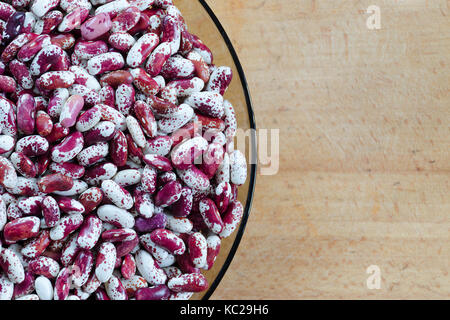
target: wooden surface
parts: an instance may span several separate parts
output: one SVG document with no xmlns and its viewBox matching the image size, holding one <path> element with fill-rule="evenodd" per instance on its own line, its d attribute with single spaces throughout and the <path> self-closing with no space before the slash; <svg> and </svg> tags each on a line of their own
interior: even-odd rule
<svg viewBox="0 0 450 320">
<path fill-rule="evenodd" d="M 233 263 L 213 297 L 217 299 L 246 299 L 439 298 L 450 299 L 450 218 L 450 156 L 449 122 L 450 118 L 450 2 L 443 0 L 371 1 L 267 0 L 207 0 L 233 41 L 245 70 L 253 100 L 258 128 L 280 128 L 280 170 L 276 176 L 258 176 L 254 205 L 245 235 Z M 381 30 L 370 30 L 366 27 L 367 7 L 377 4 L 381 10 Z M 378 265 L 381 271 L 381 290 L 368 290 L 366 269 L 371 265 Z"/>
</svg>

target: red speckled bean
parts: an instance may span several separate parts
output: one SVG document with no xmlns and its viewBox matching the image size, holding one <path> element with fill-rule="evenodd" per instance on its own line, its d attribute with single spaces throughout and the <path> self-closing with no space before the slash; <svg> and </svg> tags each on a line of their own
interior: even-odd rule
<svg viewBox="0 0 450 320">
<path fill-rule="evenodd" d="M 114 89 L 111 86 L 107 85 L 100 89 L 99 94 L 100 100 L 100 104 L 110 107 L 114 107 L 115 101 L 115 96 L 114 98 L 115 93 Z"/>
<path fill-rule="evenodd" d="M 5 2 L 0 2 L 0 19 L 7 21 L 16 11 L 12 5 Z"/>
<path fill-rule="evenodd" d="M 186 187 L 181 190 L 181 195 L 179 200 L 173 204 L 172 203 L 171 210 L 172 214 L 177 217 L 185 217 L 189 215 L 192 209 L 193 203 L 193 199 L 192 190 Z"/>
<path fill-rule="evenodd" d="M 134 257 L 130 254 L 127 254 L 124 258 L 122 263 L 121 266 L 121 272 L 122 276 L 126 279 L 129 279 L 135 275 L 136 269 L 136 265 Z"/>
<path fill-rule="evenodd" d="M 107 283 L 105 284 L 106 292 L 108 296 L 111 300 L 127 300 L 128 298 L 126 291 L 119 278 L 114 276 L 111 276 Z"/>
<path fill-rule="evenodd" d="M 96 244 L 100 236 L 102 228 L 102 221 L 94 216 L 91 216 L 86 219 L 81 227 L 77 240 L 78 245 L 82 248 L 87 249 L 92 249 Z"/>
<path fill-rule="evenodd" d="M 0 154 L 2 154 L 6 153 L 10 151 L 14 148 L 15 144 L 15 140 L 13 137 L 6 135 L 0 135 Z"/>
<path fill-rule="evenodd" d="M 181 196 L 182 186 L 178 181 L 172 181 L 163 186 L 157 193 L 155 197 L 155 205 L 161 207 L 167 207 L 176 202 L 180 199 Z"/>
<path fill-rule="evenodd" d="M 93 40 L 98 38 L 110 30 L 112 26 L 112 23 L 109 15 L 105 13 L 98 13 L 98 15 L 96 11 L 96 15 L 88 20 L 82 24 L 81 29 L 81 33 L 83 37 L 88 40 Z"/>
<path fill-rule="evenodd" d="M 55 7 L 59 4 L 59 0 L 34 0 L 30 9 L 35 15 L 39 17 L 43 17 L 46 13 Z"/>
<path fill-rule="evenodd" d="M 130 209 L 134 203 L 132 198 L 128 191 L 123 188 L 116 183 L 112 180 L 103 180 L 101 187 L 103 192 L 105 196 L 109 199 L 118 207 L 122 209 Z"/>
<path fill-rule="evenodd" d="M 69 32 L 76 28 L 80 26 L 88 16 L 90 11 L 86 8 L 80 7 L 76 7 L 73 11 L 69 12 L 62 20 L 58 27 L 58 31 L 61 32 Z"/>
<path fill-rule="evenodd" d="M 106 121 L 110 121 L 114 123 L 116 125 L 116 129 L 118 129 L 124 131 L 126 128 L 126 117 L 123 115 L 117 110 L 107 105 L 103 104 L 99 104 L 98 107 L 99 107 L 101 112 L 102 120 Z"/>
<path fill-rule="evenodd" d="M 102 121 L 98 123 L 95 126 L 87 132 L 85 133 L 84 137 L 86 145 L 91 145 L 100 142 L 106 142 L 110 140 L 114 137 L 116 131 L 114 123 L 109 121 Z"/>
<path fill-rule="evenodd" d="M 32 178 L 18 177 L 15 179 L 17 179 L 13 187 L 11 188 L 7 188 L 7 191 L 13 194 L 23 196 L 34 196 L 41 192 L 39 191 L 36 179 Z M 0 168 L 0 184 L 2 181 L 1 170 Z M 3 184 L 6 187 L 5 181 L 8 181 L 4 179 Z M 12 171 L 14 169 L 11 164 Z M 11 181 L 14 179 L 10 179 Z M 15 170 L 14 173 L 15 175 Z M 1 159 L 0 162 L 1 163 Z M 0 166 L 1 169 L 1 165 Z"/>
<path fill-rule="evenodd" d="M 224 225 L 223 229 L 219 234 L 220 237 L 225 238 L 229 236 L 234 232 L 242 218 L 243 214 L 243 208 L 242 204 L 238 201 L 237 200 L 233 200 L 229 205 L 228 210 L 224 213 L 223 217 L 223 221 Z"/>
<path fill-rule="evenodd" d="M 52 160 L 56 162 L 66 162 L 76 157 L 77 154 L 83 149 L 84 143 L 83 135 L 79 132 L 75 132 L 65 138 L 62 142 L 55 146 L 52 150 Z"/>
<path fill-rule="evenodd" d="M 154 243 L 151 239 L 151 234 L 146 234 L 140 237 L 140 242 L 144 249 L 151 253 L 153 257 L 156 261 L 158 265 L 162 268 L 172 265 L 173 265 L 176 260 L 175 256 L 167 251 L 166 249 Z"/>
<path fill-rule="evenodd" d="M 84 100 L 82 96 L 78 95 L 73 95 L 66 100 L 60 114 L 60 119 L 59 119 L 62 126 L 69 128 L 75 125 L 78 116 L 84 105 Z"/>
<path fill-rule="evenodd" d="M 190 39 L 192 42 L 193 47 L 193 51 L 201 55 L 202 59 L 210 66 L 213 62 L 213 55 L 210 49 L 195 35 L 191 34 Z"/>
<path fill-rule="evenodd" d="M 206 225 L 211 229 L 211 231 L 217 234 L 221 233 L 224 227 L 224 223 L 216 206 L 213 200 L 207 198 L 200 201 L 199 205 L 199 209 L 202 216 Z"/>
<path fill-rule="evenodd" d="M 232 77 L 233 76 L 231 68 L 227 67 L 218 67 L 211 75 L 209 81 L 206 86 L 206 91 L 218 92 L 222 95 L 225 95 L 224 94 L 228 88 L 229 84 L 231 83 Z"/>
<path fill-rule="evenodd" d="M 139 194 L 135 195 L 135 208 L 137 212 L 141 216 L 145 218 L 150 218 L 153 216 L 154 210 L 154 206 L 152 198 L 150 194 L 148 193 L 141 193 L 143 194 Z"/>
<path fill-rule="evenodd" d="M 181 29 L 179 24 L 174 17 L 170 16 L 166 16 L 163 21 L 162 27 L 163 29 L 163 36 L 161 40 L 161 42 L 166 42 L 170 43 L 171 53 L 172 55 L 176 53 L 179 50 L 181 42 Z"/>
<path fill-rule="evenodd" d="M 82 67 L 74 65 L 72 65 L 69 69 L 75 76 L 75 84 L 83 85 L 85 87 L 89 88 L 91 91 L 96 92 L 101 89 L 101 87 L 99 81 L 93 76 L 88 73 L 87 70 Z M 72 91 L 78 91 L 82 92 L 79 87 L 75 90 L 76 89 L 72 88 L 71 87 Z"/>
<path fill-rule="evenodd" d="M 48 45 L 43 48 L 34 58 L 30 66 L 30 71 L 33 76 L 37 76 L 43 74 L 51 68 L 55 71 L 60 71 L 67 70 L 69 66 L 68 56 L 60 47 L 53 45 Z"/>
<path fill-rule="evenodd" d="M 94 263 L 94 259 L 93 255 L 91 251 L 85 249 L 81 249 L 78 253 L 76 258 L 72 267 L 72 273 L 71 278 L 72 282 L 75 286 L 80 287 L 84 285 L 88 281 L 90 273 L 93 267 Z"/>
<path fill-rule="evenodd" d="M 11 41 L 17 37 L 21 31 L 23 27 L 25 19 L 25 13 L 23 12 L 15 12 L 14 14 L 9 17 L 6 23 L 5 27 L 3 31 L 3 42 L 7 43 Z"/>
<path fill-rule="evenodd" d="M 116 258 L 116 250 L 113 244 L 106 242 L 101 244 L 98 251 L 98 255 L 96 261 L 95 274 L 98 280 L 103 283 L 108 281 L 112 275 Z"/>
<path fill-rule="evenodd" d="M 202 113 L 208 116 L 215 118 L 222 118 L 224 115 L 223 97 L 219 93 L 211 92 L 196 92 L 189 96 L 184 102 L 188 104 Z"/>
<path fill-rule="evenodd" d="M 192 263 L 195 267 L 200 268 L 206 264 L 207 260 L 207 240 L 199 231 L 190 235 L 188 239 L 187 245 L 189 250 L 189 255 Z"/>
<path fill-rule="evenodd" d="M 73 214 L 77 213 L 82 214 L 86 211 L 85 210 L 82 204 L 78 201 L 69 197 L 60 196 L 56 198 L 58 203 L 59 208 L 65 213 L 69 214 Z"/>
<path fill-rule="evenodd" d="M 227 210 L 229 204 L 233 197 L 230 183 L 224 181 L 220 183 L 219 183 L 215 189 L 214 196 L 214 200 L 219 211 L 221 215 L 222 214 Z"/>
<path fill-rule="evenodd" d="M 206 265 L 204 266 L 206 270 L 210 270 L 214 264 L 219 253 L 221 245 L 221 241 L 219 236 L 212 234 L 207 237 L 206 242 L 207 240 L 207 256 Z"/>
<path fill-rule="evenodd" d="M 157 229 L 152 232 L 150 238 L 156 244 L 166 249 L 170 252 L 176 255 L 180 255 L 184 253 L 186 248 L 184 243 L 182 239 L 177 236 L 172 232 L 168 230 L 162 229 Z"/>
<path fill-rule="evenodd" d="M 75 163 L 68 162 L 64 162 L 60 163 L 52 162 L 49 167 L 51 171 L 56 173 L 60 173 L 73 179 L 77 179 L 81 178 L 84 174 L 86 169 L 82 166 Z"/>
<path fill-rule="evenodd" d="M 194 65 L 191 61 L 180 56 L 171 56 L 166 62 L 161 70 L 161 74 L 164 78 L 169 79 L 175 79 L 188 78 L 193 76 L 195 69 Z"/>
<path fill-rule="evenodd" d="M 31 215 L 30 217 L 19 218 L 15 220 L 11 221 L 6 224 L 4 228 L 3 233 L 5 240 L 10 241 L 17 241 L 35 237 L 39 232 L 40 223 L 40 219 Z"/>
<path fill-rule="evenodd" d="M 48 257 L 42 256 L 39 257 L 29 262 L 29 270 L 33 273 L 37 275 L 42 275 L 50 279 L 57 277 L 60 270 L 59 264 L 53 259 Z"/>
<path fill-rule="evenodd" d="M 107 44 L 103 41 L 99 40 L 95 41 L 78 41 L 75 46 L 74 49 L 74 54 L 79 58 L 84 60 L 88 60 L 100 54 L 103 54 L 108 52 L 108 48 Z"/>
<path fill-rule="evenodd" d="M 53 71 L 51 72 L 46 72 L 38 79 L 40 87 L 46 90 L 53 90 L 61 88 L 68 88 L 74 84 L 75 80 L 75 76 L 72 72 L 68 71 Z M 71 108 L 75 108 L 74 106 Z"/>
<path fill-rule="evenodd" d="M 67 266 L 71 264 L 74 260 L 76 256 L 80 249 L 80 248 L 77 242 L 77 238 L 78 234 L 74 232 L 65 243 L 63 248 L 62 251 L 60 259 L 63 266 Z"/>
<path fill-rule="evenodd" d="M 146 67 L 147 72 L 153 77 L 157 76 L 161 71 L 163 67 L 166 62 L 170 57 L 172 53 L 171 51 L 171 47 L 170 43 L 166 42 L 163 42 L 157 46 L 151 54 L 147 62 Z"/>
<path fill-rule="evenodd" d="M 69 91 L 65 88 L 59 88 L 61 89 L 56 89 L 53 93 L 53 94 L 48 103 L 47 111 L 50 116 L 54 118 L 55 118 L 59 117 L 64 104 L 69 97 Z"/>
<path fill-rule="evenodd" d="M 137 101 L 134 105 L 134 110 L 136 117 L 140 124 L 142 129 L 147 136 L 151 138 L 155 136 L 157 132 L 157 124 L 155 118 L 151 109 L 149 105 L 146 103 L 142 101 Z"/>
<path fill-rule="evenodd" d="M 210 183 L 207 176 L 204 173 L 194 166 L 191 167 L 185 170 L 177 170 L 177 172 L 183 182 L 188 186 L 193 189 L 203 191 L 207 190 L 210 186 Z"/>
<path fill-rule="evenodd" d="M 125 210 L 115 206 L 111 205 L 104 205 L 99 207 L 97 211 L 97 215 L 102 221 L 107 222 L 118 227 L 125 228 L 132 228 L 134 225 L 134 217 L 130 213 Z"/>
<path fill-rule="evenodd" d="M 170 291 L 166 285 L 158 285 L 151 288 L 142 288 L 137 290 L 135 294 L 136 300 L 166 300 L 168 299 L 170 295 Z"/>
<path fill-rule="evenodd" d="M 36 161 L 37 161 L 36 165 L 37 169 L 37 176 L 39 176 L 46 172 L 47 169 L 51 161 L 50 155 L 49 152 L 45 153 L 45 154 L 38 157 L 37 157 Z"/>
<path fill-rule="evenodd" d="M 208 65 L 203 59 L 201 55 L 197 52 L 193 51 L 191 51 L 187 54 L 186 58 L 190 60 L 193 63 L 195 75 L 201 79 L 204 83 L 208 83 L 210 76 L 210 71 Z"/>
<path fill-rule="evenodd" d="M 77 155 L 77 159 L 80 165 L 87 166 L 97 163 L 105 158 L 108 154 L 108 144 L 105 142 L 101 142 L 84 149 Z"/>
<path fill-rule="evenodd" d="M 161 228 L 165 228 L 167 223 L 167 216 L 161 213 L 159 213 L 154 215 L 151 218 L 147 218 L 137 217 L 135 227 L 137 231 L 142 233 L 146 232 L 150 232 L 156 229 Z"/>
<path fill-rule="evenodd" d="M 206 174 L 209 179 L 212 179 L 217 171 L 223 160 L 224 156 L 224 148 L 220 145 L 216 143 L 210 143 L 208 148 L 203 155 L 203 160 L 200 165 L 200 169 Z"/>
<path fill-rule="evenodd" d="M 37 169 L 36 166 L 32 160 L 24 154 L 19 152 L 13 152 L 10 157 L 10 160 L 13 165 L 18 172 L 25 177 L 29 177 L 32 178 L 36 177 L 37 173 Z"/>
<path fill-rule="evenodd" d="M 202 137 L 195 137 L 183 143 L 178 145 L 172 150 L 171 155 L 172 164 L 178 169 L 188 169 L 195 163 L 194 160 L 202 154 L 208 148 L 208 144 L 206 140 Z"/>
<path fill-rule="evenodd" d="M 53 127 L 53 122 L 51 118 L 46 112 L 42 111 L 38 111 L 36 117 L 36 130 L 39 135 L 44 136 L 44 137 L 49 135 L 52 131 Z"/>
<path fill-rule="evenodd" d="M 50 238 L 53 240 L 60 240 L 65 238 L 71 233 L 78 229 L 81 225 L 83 221 L 83 216 L 80 214 L 74 214 L 62 218 L 58 222 L 50 231 Z"/>
<path fill-rule="evenodd" d="M 27 300 L 27 297 L 33 296 L 35 295 L 30 295 L 34 290 L 34 277 L 32 273 L 28 272 L 26 272 L 24 281 L 21 282 L 14 285 L 13 298 L 15 300 Z M 29 300 L 40 300 L 39 299 L 33 298 Z"/>
<path fill-rule="evenodd" d="M 168 155 L 173 145 L 173 139 L 169 136 L 159 136 L 147 141 L 147 144 L 145 148 L 146 152 L 147 153 L 154 154 L 162 156 L 164 156 Z"/>
<path fill-rule="evenodd" d="M 122 131 L 116 131 L 111 143 L 111 157 L 113 161 L 114 164 L 118 166 L 124 166 L 127 160 L 128 154 L 128 148 L 127 141 L 125 135 Z"/>
<path fill-rule="evenodd" d="M 39 188 L 41 192 L 46 193 L 52 193 L 56 191 L 65 191 L 69 190 L 73 187 L 74 183 L 73 184 L 73 179 L 60 173 L 54 173 L 41 178 L 38 183 Z"/>
<path fill-rule="evenodd" d="M 56 10 L 54 10 L 49 12 L 41 18 L 40 23 L 42 23 L 42 34 L 48 34 L 54 30 L 63 20 L 63 15 L 60 11 Z"/>
<path fill-rule="evenodd" d="M 21 251 L 22 255 L 28 258 L 33 259 L 39 256 L 43 253 L 50 243 L 51 241 L 49 237 L 49 231 L 47 230 L 43 230 L 39 235 L 38 237 L 34 239 L 23 247 Z"/>
<path fill-rule="evenodd" d="M 148 192 L 152 194 L 154 193 L 156 189 L 156 185 L 157 171 L 152 167 L 148 165 L 144 168 L 144 169 L 142 173 L 141 184 L 143 191 Z"/>
<path fill-rule="evenodd" d="M 129 72 L 125 70 L 117 70 L 103 75 L 100 79 L 100 84 L 103 86 L 108 85 L 115 88 L 122 84 L 130 84 L 133 82 L 133 78 L 130 72 Z"/>
<path fill-rule="evenodd" d="M 198 273 L 193 273 L 191 274 L 184 274 L 178 277 L 173 278 L 169 280 L 168 285 L 169 289 L 175 292 L 199 292 L 203 291 L 208 287 L 208 283 L 206 279 L 202 274 Z"/>
<path fill-rule="evenodd" d="M 59 273 L 56 280 L 54 288 L 54 300 L 66 300 L 69 294 L 70 288 L 70 269 L 68 268 L 63 268 Z"/>
<path fill-rule="evenodd" d="M 72 48 L 75 44 L 75 37 L 71 34 L 58 34 L 56 35 L 52 35 L 51 38 L 51 43 L 60 47 L 64 50 L 67 50 Z"/>
<path fill-rule="evenodd" d="M 117 32 L 112 34 L 111 34 L 109 38 L 108 39 L 108 43 L 114 48 L 120 51 L 129 51 L 136 42 L 136 41 L 133 36 L 129 33 L 123 32 Z"/>
<path fill-rule="evenodd" d="M 25 279 L 25 275 L 24 268 L 18 256 L 11 250 L 4 248 L 0 250 L 0 266 L 8 277 L 10 281 L 17 284 L 23 282 Z"/>
<path fill-rule="evenodd" d="M 115 17 L 112 21 L 111 33 L 112 32 L 126 32 L 135 26 L 138 22 L 140 18 L 140 11 L 137 7 L 131 6 L 123 11 Z"/>
<path fill-rule="evenodd" d="M 32 95 L 28 94 L 24 94 L 19 97 L 17 104 L 17 124 L 19 131 L 27 135 L 33 134 L 35 128 L 35 124 L 36 106 L 35 101 Z"/>
<path fill-rule="evenodd" d="M 109 53 L 104 53 L 96 56 L 88 60 L 87 66 L 87 70 L 91 75 L 95 75 L 102 74 L 109 71 L 113 71 L 121 69 L 124 65 L 124 60 L 121 54 L 116 52 L 107 52 Z"/>
<path fill-rule="evenodd" d="M 51 43 L 51 39 L 49 35 L 43 34 L 38 36 L 21 47 L 21 48 L 17 54 L 17 57 L 19 61 L 26 62 L 31 61 L 39 51 L 41 51 L 43 47 L 48 45 Z"/>
<path fill-rule="evenodd" d="M 41 203 L 42 213 L 44 217 L 46 225 L 49 227 L 55 227 L 60 218 L 60 210 L 57 202 L 54 198 L 50 196 L 45 196 Z"/>
<path fill-rule="evenodd" d="M 80 195 L 79 200 L 85 208 L 85 213 L 89 213 L 96 209 L 98 205 L 102 202 L 103 196 L 101 189 L 95 187 L 91 188 L 90 188 L 84 192 Z"/>
<path fill-rule="evenodd" d="M 41 210 L 41 203 L 44 197 L 40 196 L 31 196 L 33 197 L 28 197 L 20 199 L 17 203 L 18 206 L 24 215 L 39 215 L 39 214 Z"/>
<path fill-rule="evenodd" d="M 147 33 L 137 40 L 136 42 L 130 50 L 127 56 L 127 64 L 132 67 L 137 67 L 143 63 L 156 47 L 159 43 L 159 38 L 156 34 L 152 33 Z"/>
<path fill-rule="evenodd" d="M 156 264 L 154 260 L 149 253 L 143 250 L 139 250 L 136 254 L 136 262 L 137 268 L 142 276 L 143 276 L 148 283 L 155 285 L 163 284 L 167 281 L 167 277 L 163 270 Z"/>
<path fill-rule="evenodd" d="M 104 162 L 87 169 L 84 178 L 89 184 L 93 185 L 101 183 L 101 181 L 113 178 L 114 176 L 117 172 L 117 166 L 112 163 L 106 162 Z"/>
<path fill-rule="evenodd" d="M 101 236 L 104 241 L 113 242 L 118 242 L 135 239 L 134 238 L 136 237 L 136 232 L 132 229 L 125 228 L 123 229 L 112 229 L 104 231 Z"/>
<path fill-rule="evenodd" d="M 91 106 L 98 104 L 100 101 L 100 97 L 99 95 L 96 91 L 91 89 L 84 85 L 78 84 L 73 84 L 69 89 L 69 93 L 72 95 L 77 95 L 81 96 L 84 100 L 85 104 Z"/>
<path fill-rule="evenodd" d="M 1 57 L 2 61 L 6 63 L 9 62 L 14 59 L 14 58 L 18 52 L 21 48 L 23 46 L 27 43 L 36 38 L 39 35 L 32 33 L 24 33 L 19 35 L 14 39 L 14 40 L 9 43 L 7 47 L 3 50 Z"/>
<path fill-rule="evenodd" d="M 9 67 L 11 73 L 17 81 L 17 82 L 22 88 L 27 89 L 31 89 L 33 86 L 33 80 L 27 66 L 23 63 L 17 60 L 14 60 L 10 62 Z"/>
<path fill-rule="evenodd" d="M 14 79 L 14 78 L 8 76 L 0 75 L 0 91 L 7 93 L 12 93 L 16 91 L 17 87 L 16 82 Z"/>
<path fill-rule="evenodd" d="M 126 116 L 130 114 L 131 109 L 134 105 L 135 101 L 135 91 L 133 86 L 129 84 L 121 84 L 117 87 L 115 96 L 116 100 L 116 105 L 119 111 Z"/>
<path fill-rule="evenodd" d="M 148 95 L 156 95 L 160 90 L 160 88 L 158 82 L 153 79 L 144 69 L 140 68 L 135 68 L 137 69 L 131 69 L 130 71 L 132 74 L 134 78 L 133 84 L 141 91 L 145 94 Z"/>
</svg>

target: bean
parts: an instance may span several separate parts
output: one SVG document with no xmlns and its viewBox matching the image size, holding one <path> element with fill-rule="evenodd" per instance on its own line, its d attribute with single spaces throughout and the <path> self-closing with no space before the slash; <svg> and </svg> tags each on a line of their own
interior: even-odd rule
<svg viewBox="0 0 450 320">
<path fill-rule="evenodd" d="M 193 293 L 207 290 L 208 283 L 200 271 L 212 269 L 219 252 L 222 238 L 230 236 L 238 227 L 245 210 L 237 198 L 238 187 L 247 181 L 246 155 L 232 148 L 237 129 L 236 111 L 225 96 L 234 76 L 230 67 L 213 65 L 213 53 L 199 38 L 189 32 L 182 14 L 170 0 L 13 0 L 0 3 L 0 27 L 3 46 L 0 50 L 0 202 L 0 299 L 31 300 L 85 300 L 91 297 L 101 300 L 166 300 L 189 299 Z"/>
</svg>

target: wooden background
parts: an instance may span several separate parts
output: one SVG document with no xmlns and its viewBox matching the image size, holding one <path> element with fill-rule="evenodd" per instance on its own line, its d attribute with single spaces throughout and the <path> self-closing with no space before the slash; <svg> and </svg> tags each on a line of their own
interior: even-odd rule
<svg viewBox="0 0 450 320">
<path fill-rule="evenodd" d="M 450 143 L 450 1 L 440 0 L 360 0 L 207 0 L 233 41 L 243 65 L 252 95 L 258 128 L 280 128 L 280 171 L 274 176 L 258 176 L 254 205 L 245 235 L 233 263 L 212 299 L 245 299 L 439 298 L 450 299 L 450 218 L 450 159 L 449 155 Z M 379 266 L 382 277 L 381 290 L 368 290 L 366 269 L 371 265 Z M 371 4 L 381 8 L 381 30 L 369 30 L 365 24 L 369 16 L 366 11 Z"/>
</svg>

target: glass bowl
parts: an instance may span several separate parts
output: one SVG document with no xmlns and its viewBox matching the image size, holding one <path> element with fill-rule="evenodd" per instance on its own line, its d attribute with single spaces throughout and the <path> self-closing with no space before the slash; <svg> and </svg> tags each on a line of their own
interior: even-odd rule
<svg viewBox="0 0 450 320">
<path fill-rule="evenodd" d="M 217 18 L 204 0 L 174 0 L 174 4 L 179 8 L 188 26 L 189 32 L 198 36 L 211 50 L 214 56 L 214 64 L 219 66 L 223 65 L 231 67 L 233 71 L 233 79 L 229 88 L 224 97 L 231 102 L 235 109 L 239 129 L 243 130 L 250 135 L 246 142 L 245 150 L 241 150 L 246 155 L 248 166 L 248 177 L 246 183 L 240 187 L 238 197 L 244 207 L 243 217 L 239 227 L 230 237 L 223 239 L 219 255 L 212 269 L 204 273 L 210 285 L 209 290 L 193 295 L 192 300 L 208 299 L 216 289 L 228 268 L 240 243 L 249 215 L 254 192 L 256 172 L 256 161 L 250 161 L 256 154 L 256 139 L 254 115 L 245 76 L 237 55 L 226 33 Z"/>
</svg>

